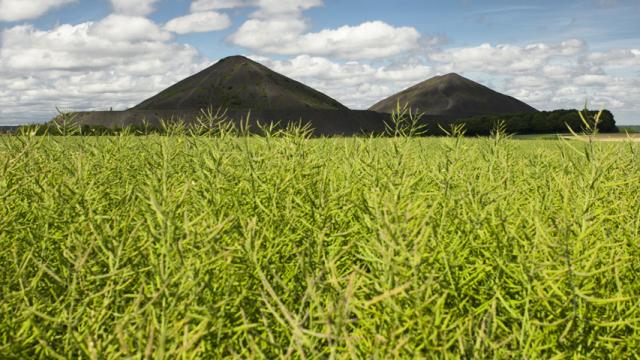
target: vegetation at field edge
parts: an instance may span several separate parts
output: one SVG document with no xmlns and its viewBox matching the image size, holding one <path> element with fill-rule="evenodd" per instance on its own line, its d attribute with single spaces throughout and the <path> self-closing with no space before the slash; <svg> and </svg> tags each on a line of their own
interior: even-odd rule
<svg viewBox="0 0 640 360">
<path fill-rule="evenodd" d="M 630 125 L 621 125 L 623 126 L 619 126 L 621 132 L 624 133 L 629 133 L 633 134 L 640 133 L 640 126 Z"/>
<path fill-rule="evenodd" d="M 82 137 L 17 136 L 0 138 L 0 314 L 0 358 L 415 358 L 640 358 L 640 161 L 638 145 L 588 142 L 513 141 L 498 130 L 491 138 L 463 139 L 457 130 L 448 138 L 362 138 L 308 139 L 306 131 L 286 131 L 262 137 L 228 136 L 223 132 L 202 135 Z"/>
</svg>

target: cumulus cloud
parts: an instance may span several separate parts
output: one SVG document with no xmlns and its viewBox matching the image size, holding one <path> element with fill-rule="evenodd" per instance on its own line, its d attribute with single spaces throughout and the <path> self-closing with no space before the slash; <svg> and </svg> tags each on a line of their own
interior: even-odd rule
<svg viewBox="0 0 640 360">
<path fill-rule="evenodd" d="M 246 7 L 254 7 L 258 9 L 252 15 L 253 17 L 272 18 L 276 16 L 280 17 L 285 16 L 297 16 L 302 12 L 311 8 L 324 5 L 322 0 L 194 0 L 191 5 L 191 11 L 195 12 Z"/>
<path fill-rule="evenodd" d="M 0 21 L 17 21 L 36 18 L 42 16 L 51 9 L 65 5 L 75 1 L 76 0 L 0 0 Z"/>
<path fill-rule="evenodd" d="M 2 34 L 2 49 L 0 49 L 0 62 L 5 70 L 17 69 L 22 70 L 89 70 L 99 68 L 107 68 L 113 65 L 129 63 L 133 65 L 142 60 L 153 59 L 161 53 L 165 58 L 171 56 L 171 51 L 176 51 L 181 55 L 187 55 L 196 51 L 192 48 L 187 46 L 169 45 L 157 40 L 164 40 L 161 30 L 158 34 L 150 33 L 145 35 L 134 32 L 124 35 L 116 31 L 105 28 L 105 23 L 111 23 L 113 19 L 107 18 L 105 22 L 94 23 L 90 22 L 77 25 L 62 25 L 49 31 L 38 30 L 31 25 L 22 25 L 7 29 Z M 193 59 L 192 54 L 185 59 Z"/>
<path fill-rule="evenodd" d="M 640 96 L 640 90 L 637 86 L 638 81 L 633 75 L 617 76 L 612 73 L 622 68 L 632 69 L 637 60 L 635 49 L 617 49 L 604 52 L 590 52 L 584 42 L 577 40 L 569 40 L 561 43 L 533 44 L 524 46 L 483 44 L 479 46 L 441 50 L 430 54 L 429 58 L 437 72 L 455 71 L 467 74 L 472 78 L 493 79 L 491 86 L 500 91 L 524 101 L 539 109 L 576 108 L 583 106 L 586 99 L 595 107 L 605 107 L 617 112 L 632 109 L 639 110 L 637 100 Z"/>
<path fill-rule="evenodd" d="M 383 98 L 433 76 L 455 71 L 541 109 L 580 107 L 588 97 L 595 106 L 605 106 L 615 111 L 639 111 L 640 80 L 628 70 L 640 69 L 640 49 L 631 48 L 592 52 L 579 38 L 553 43 L 536 43 L 527 45 L 489 44 L 452 48 L 443 47 L 448 41 L 446 35 L 428 36 L 411 27 L 399 27 L 380 21 L 372 21 L 311 32 L 303 11 L 323 5 L 322 0 L 192 0 L 189 14 L 170 20 L 163 27 L 144 17 L 152 12 L 158 0 L 110 0 L 115 12 L 99 21 L 74 25 L 64 24 L 45 31 L 28 24 L 10 27 L 1 31 L 0 54 L 0 123 L 45 120 L 52 116 L 56 106 L 71 110 L 125 109 L 212 63 L 191 46 L 173 42 L 173 34 L 221 30 L 230 27 L 229 15 L 219 12 L 227 9 L 248 8 L 249 18 L 227 39 L 230 43 L 243 47 L 257 54 L 253 58 L 277 71 L 318 89 L 353 108 L 366 108 Z M 19 0 L 0 0 L 0 19 L 32 17 L 74 0 L 49 0 L 19 1 L 22 13 L 2 11 L 10 4 L 16 5 Z"/>
<path fill-rule="evenodd" d="M 205 32 L 222 30 L 227 28 L 231 25 L 231 21 L 227 15 L 211 11 L 205 12 L 198 12 L 170 20 L 165 26 L 164 28 L 169 31 L 180 34 L 199 32 Z"/>
<path fill-rule="evenodd" d="M 305 30 L 307 26 L 304 20 L 300 19 L 286 19 L 262 20 L 252 19 L 245 22 L 235 34 L 231 35 L 229 39 L 232 43 L 246 47 L 255 49 L 263 47 L 278 47 L 278 43 L 285 46 L 297 40 L 299 34 Z"/>
<path fill-rule="evenodd" d="M 431 76 L 435 75 L 432 68 L 419 61 L 412 61 L 412 59 L 405 59 L 401 65 L 392 66 L 384 65 L 375 66 L 370 64 L 356 61 L 336 62 L 326 58 L 306 55 L 301 55 L 288 60 L 274 60 L 259 56 L 251 56 L 255 60 L 262 63 L 278 72 L 310 85 L 328 94 L 348 106 L 358 109 L 364 109 L 381 99 Z"/>
<path fill-rule="evenodd" d="M 252 3 L 259 8 L 253 15 L 254 17 L 271 18 L 277 16 L 287 16 L 289 17 L 297 15 L 306 10 L 324 5 L 322 0 L 256 0 Z"/>
<path fill-rule="evenodd" d="M 263 56 L 253 56 L 259 61 L 279 72 L 315 87 L 353 108 L 367 108 L 379 100 L 433 76 L 451 72 L 456 72 L 529 103 L 538 109 L 580 108 L 586 99 L 595 107 L 605 107 L 620 113 L 634 109 L 640 110 L 637 100 L 640 96 L 640 80 L 633 76 L 614 76 L 609 70 L 635 63 L 638 51 L 634 49 L 620 49 L 602 53 L 589 51 L 587 45 L 578 39 L 555 43 L 541 43 L 518 46 L 512 45 L 493 45 L 489 44 L 460 48 L 442 49 L 426 53 L 427 57 L 413 56 L 391 57 L 383 61 L 373 61 L 363 60 L 339 62 L 320 56 L 300 55 L 287 60 L 272 60 Z"/>
<path fill-rule="evenodd" d="M 307 26 L 303 19 L 249 19 L 229 39 L 232 43 L 261 53 L 285 55 L 293 55 L 302 54 L 339 57 L 345 59 L 373 59 L 384 58 L 412 51 L 419 48 L 421 35 L 417 30 L 411 27 L 394 27 L 381 21 L 366 22 L 356 26 L 345 26 L 335 29 L 326 29 L 319 32 L 305 33 Z"/>
<path fill-rule="evenodd" d="M 347 25 L 333 29 L 325 29 L 318 32 L 308 32 L 308 23 L 302 14 L 305 10 L 324 5 L 322 0 L 200 0 L 192 5 L 197 8 L 251 6 L 257 8 L 235 33 L 228 38 L 229 42 L 261 54 L 331 56 L 349 60 L 362 59 L 380 59 L 418 49 L 423 42 L 433 45 L 442 41 L 443 37 L 422 38 L 420 33 L 414 27 L 395 27 L 382 21 L 371 21 L 352 26 Z"/>
<path fill-rule="evenodd" d="M 471 71 L 480 69 L 484 72 L 504 74 L 526 73 L 539 70 L 547 64 L 550 58 L 560 56 L 573 56 L 585 51 L 586 47 L 583 41 L 573 39 L 556 44 L 549 44 L 541 43 L 522 46 L 506 44 L 493 45 L 486 43 L 475 47 L 455 48 L 432 53 L 428 56 L 432 61 L 444 64 L 459 71 Z"/>
<path fill-rule="evenodd" d="M 76 25 L 62 25 L 49 30 L 40 30 L 31 25 L 15 26 L 2 31 L 0 54 L 0 123 L 19 123 L 48 120 L 54 113 L 56 107 L 73 110 L 123 109 L 133 105 L 175 82 L 204 68 L 210 62 L 201 57 L 196 49 L 187 45 L 168 42 L 164 31 L 135 17 L 125 19 L 116 18 L 122 15 L 113 15 L 97 23 L 89 22 Z M 120 34 L 116 29 L 109 29 L 109 24 L 117 28 L 121 19 L 137 24 L 129 35 Z"/>
<path fill-rule="evenodd" d="M 120 14 L 131 15 L 144 16 L 149 14 L 155 11 L 154 4 L 159 0 L 110 0 L 115 12 Z"/>
<path fill-rule="evenodd" d="M 635 49 L 614 49 L 604 52 L 595 52 L 590 54 L 584 58 L 584 63 L 594 66 L 602 66 L 619 68 L 640 67 L 640 48 Z"/>
<path fill-rule="evenodd" d="M 171 34 L 163 30 L 157 25 L 149 19 L 143 17 L 112 14 L 90 27 L 90 34 L 100 38 L 104 38 L 115 41 L 125 41 L 148 40 L 163 41 L 171 39 Z"/>
<path fill-rule="evenodd" d="M 189 9 L 193 12 L 202 12 L 211 10 L 230 9 L 242 7 L 253 6 L 256 4 L 256 1 L 248 0 L 193 0 Z"/>
<path fill-rule="evenodd" d="M 605 75 L 595 74 L 584 74 L 576 77 L 574 83 L 580 86 L 596 86 L 600 85 L 603 86 L 607 86 L 613 80 L 609 76 Z"/>
</svg>

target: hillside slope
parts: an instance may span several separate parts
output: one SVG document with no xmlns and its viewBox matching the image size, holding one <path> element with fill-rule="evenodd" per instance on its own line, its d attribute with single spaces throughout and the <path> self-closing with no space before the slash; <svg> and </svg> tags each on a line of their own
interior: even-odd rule
<svg viewBox="0 0 640 360">
<path fill-rule="evenodd" d="M 495 115 L 500 114 L 538 112 L 534 108 L 512 97 L 497 92 L 487 87 L 454 73 L 432 78 L 407 89 L 373 105 L 370 110 L 387 113 L 391 113 L 399 101 L 401 105 L 409 104 L 413 110 L 419 110 L 428 115 L 439 115 L 454 119 L 482 115 Z"/>
<path fill-rule="evenodd" d="M 204 70 L 179 82 L 147 100 L 136 106 L 131 110 L 199 110 L 205 108 L 251 109 L 255 111 L 270 110 L 299 110 L 312 109 L 335 110 L 348 110 L 345 106 L 330 97 L 303 84 L 273 71 L 264 66 L 245 57 L 239 56 L 233 56 L 224 59 Z"/>
</svg>

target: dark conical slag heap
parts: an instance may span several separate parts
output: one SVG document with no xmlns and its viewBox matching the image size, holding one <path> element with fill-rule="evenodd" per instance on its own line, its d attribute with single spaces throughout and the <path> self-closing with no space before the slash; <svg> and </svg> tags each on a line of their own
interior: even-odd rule
<svg viewBox="0 0 640 360">
<path fill-rule="evenodd" d="M 457 74 L 453 73 L 435 77 L 418 84 L 373 105 L 370 110 L 381 112 L 390 113 L 395 109 L 398 102 L 403 105 L 408 103 L 412 109 L 421 111 L 428 115 L 435 115 L 456 118 L 462 118 L 480 115 L 496 115 L 501 114 L 538 112 L 534 108 L 512 97 L 497 92 Z"/>
<path fill-rule="evenodd" d="M 199 110 L 205 108 L 247 109 L 256 111 L 269 110 L 287 111 L 312 109 L 327 110 L 348 110 L 345 106 L 333 99 L 303 84 L 275 72 L 260 64 L 242 56 L 233 56 L 224 59 L 197 74 L 183 80 L 136 106 L 132 110 Z"/>
</svg>

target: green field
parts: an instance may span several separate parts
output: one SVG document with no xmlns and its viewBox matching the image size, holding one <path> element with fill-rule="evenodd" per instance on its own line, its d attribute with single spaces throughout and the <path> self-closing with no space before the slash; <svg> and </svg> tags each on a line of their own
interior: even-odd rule
<svg viewBox="0 0 640 360">
<path fill-rule="evenodd" d="M 618 127 L 622 133 L 640 133 L 640 126 L 634 125 L 622 125 Z"/>
<path fill-rule="evenodd" d="M 449 138 L 328 139 L 158 136 L 140 137 L 0 137 L 0 358 L 136 358 L 180 359 L 203 358 L 499 358 L 640 358 L 640 143 L 588 143 L 571 141 Z"/>
</svg>

